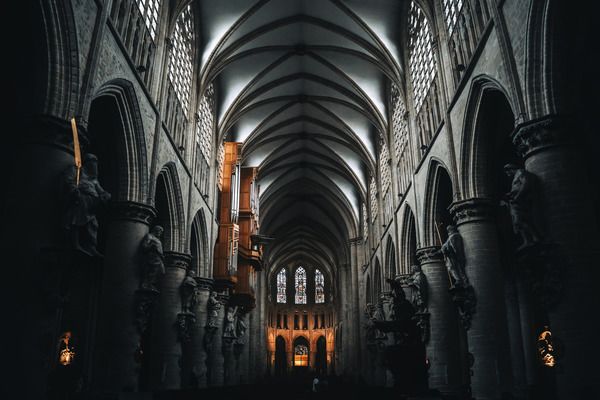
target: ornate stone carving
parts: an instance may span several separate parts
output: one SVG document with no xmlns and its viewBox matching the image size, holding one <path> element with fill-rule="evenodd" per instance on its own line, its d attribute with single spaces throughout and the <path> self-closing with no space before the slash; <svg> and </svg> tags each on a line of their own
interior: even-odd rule
<svg viewBox="0 0 600 400">
<path fill-rule="evenodd" d="M 111 215 L 114 220 L 124 220 L 143 223 L 149 226 L 156 217 L 156 210 L 152 207 L 148 205 L 131 201 L 111 202 Z"/>
<path fill-rule="evenodd" d="M 209 296 L 207 303 L 207 321 L 205 327 L 204 343 L 205 349 L 208 352 L 212 351 L 212 344 L 216 333 L 219 328 L 219 313 L 223 303 L 217 296 L 217 291 L 212 291 Z"/>
<path fill-rule="evenodd" d="M 237 314 L 238 306 L 232 306 L 234 307 L 229 306 L 226 310 L 224 323 L 223 326 L 223 340 L 232 340 L 236 339 L 235 325 L 236 325 Z"/>
<path fill-rule="evenodd" d="M 367 346 L 370 351 L 374 352 L 383 345 L 383 343 L 387 338 L 386 334 L 375 328 L 375 321 L 380 320 L 384 320 L 383 315 L 380 311 L 378 313 L 377 307 L 371 303 L 367 303 L 365 309 L 365 316 L 366 322 L 364 327 L 366 331 Z"/>
<path fill-rule="evenodd" d="M 476 298 L 474 288 L 470 285 L 465 286 L 455 286 L 449 289 L 449 291 L 452 297 L 452 300 L 457 307 L 461 321 L 465 330 L 469 330 L 471 325 L 472 317 L 476 311 Z"/>
<path fill-rule="evenodd" d="M 79 172 L 74 164 L 68 166 L 64 174 L 66 208 L 64 216 L 64 227 L 67 233 L 70 247 L 92 257 L 103 257 L 96 249 L 97 243 L 98 221 L 96 215 L 100 209 L 110 200 L 111 194 L 104 190 L 98 180 L 97 156 L 89 153 L 84 156 L 82 168 Z"/>
<path fill-rule="evenodd" d="M 517 150 L 523 158 L 527 158 L 533 153 L 545 148 L 556 146 L 562 139 L 559 133 L 558 118 L 555 116 L 546 116 L 541 118 L 525 122 L 517 126 L 513 134 L 512 140 Z"/>
<path fill-rule="evenodd" d="M 430 246 L 418 249 L 417 248 L 416 254 L 419 264 L 423 264 L 436 262 L 440 262 L 444 260 L 442 253 L 440 251 L 440 246 Z"/>
<path fill-rule="evenodd" d="M 411 274 L 406 277 L 403 282 L 408 288 L 410 295 L 408 300 L 415 309 L 417 313 L 423 313 L 427 312 L 428 298 L 428 285 L 426 276 L 422 271 L 420 265 L 413 265 L 411 268 Z"/>
<path fill-rule="evenodd" d="M 178 330 L 178 338 L 180 342 L 184 343 L 188 343 L 191 341 L 193 326 L 196 320 L 194 313 L 188 312 L 182 312 L 177 315 L 177 319 L 176 323 Z"/>
<path fill-rule="evenodd" d="M 158 226 L 153 227 L 149 233 L 145 235 L 140 246 L 141 250 L 142 268 L 141 288 L 158 292 L 158 282 L 161 276 L 165 274 L 164 256 L 161 239 L 163 232 L 163 227 L 156 225 Z"/>
<path fill-rule="evenodd" d="M 188 269 L 186 276 L 180 287 L 182 304 L 182 312 L 186 313 L 193 313 L 194 306 L 198 303 L 198 285 L 196 280 L 195 271 L 191 269 Z"/>
<path fill-rule="evenodd" d="M 494 204 L 491 199 L 483 198 L 474 198 L 472 199 L 464 200 L 453 203 L 450 207 L 450 211 L 456 224 L 459 225 L 466 223 L 484 220 L 489 220 L 493 218 L 495 213 L 495 209 Z"/>
<path fill-rule="evenodd" d="M 210 278 L 196 277 L 197 286 L 198 290 L 203 291 L 211 291 L 213 287 L 214 284 L 214 280 Z"/>
<path fill-rule="evenodd" d="M 159 294 L 159 291 L 151 288 L 139 288 L 135 294 L 135 322 L 139 333 L 142 334 L 147 330 L 154 306 L 156 300 Z"/>
<path fill-rule="evenodd" d="M 165 254 L 165 266 L 168 268 L 178 268 L 182 269 L 187 270 L 190 264 L 192 259 L 191 255 L 183 253 L 172 251 L 166 251 Z"/>
<path fill-rule="evenodd" d="M 520 249 L 537 244 L 540 240 L 540 236 L 533 220 L 533 197 L 535 189 L 536 177 L 535 175 L 514 164 L 507 164 L 503 167 L 505 172 L 512 180 L 510 192 L 506 193 L 500 205 L 506 205 L 509 207 L 514 233 L 520 236 L 522 243 Z"/>
</svg>

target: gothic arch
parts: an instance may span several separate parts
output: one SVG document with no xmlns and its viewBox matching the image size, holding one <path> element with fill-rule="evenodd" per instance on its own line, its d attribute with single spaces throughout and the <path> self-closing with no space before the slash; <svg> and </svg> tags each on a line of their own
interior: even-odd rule
<svg viewBox="0 0 600 400">
<path fill-rule="evenodd" d="M 374 276 L 373 283 L 373 290 L 374 300 L 376 303 L 379 299 L 379 296 L 381 293 L 383 289 L 383 282 L 381 272 L 381 268 L 380 264 L 379 259 L 377 256 L 375 259 L 375 264 L 373 276 Z"/>
<path fill-rule="evenodd" d="M 402 218 L 400 240 L 402 250 L 400 256 L 400 273 L 404 274 L 409 273 L 411 265 L 414 265 L 416 262 L 417 234 L 415 217 L 409 205 L 405 205 L 405 206 Z"/>
<path fill-rule="evenodd" d="M 441 160 L 434 158 L 430 160 L 426 185 L 424 203 L 424 219 L 423 223 L 424 237 L 424 245 L 433 245 L 437 244 L 441 245 L 442 238 L 444 235 L 443 229 L 440 225 L 446 226 L 451 223 L 447 209 L 453 201 L 454 186 L 455 186 L 448 169 Z"/>
<path fill-rule="evenodd" d="M 460 187 L 459 195 L 461 199 L 480 197 L 485 197 L 487 185 L 484 178 L 484 173 L 486 161 L 486 147 L 483 142 L 488 138 L 483 136 L 479 125 L 482 106 L 491 94 L 504 98 L 513 116 L 513 125 L 514 127 L 515 103 L 508 94 L 507 90 L 496 80 L 486 75 L 479 75 L 472 80 L 467 105 L 463 127 L 460 154 Z M 507 136 L 513 132 L 506 132 Z"/>
<path fill-rule="evenodd" d="M 386 244 L 385 272 L 385 278 L 393 279 L 398 272 L 396 261 L 396 252 L 395 245 L 390 235 L 388 237 Z"/>
<path fill-rule="evenodd" d="M 154 198 L 158 213 L 157 224 L 163 224 L 164 232 L 164 244 L 165 250 L 183 252 L 185 244 L 186 223 L 179 177 L 174 162 L 168 162 L 160 171 L 158 175 Z M 161 195 L 164 200 L 162 204 L 158 204 L 161 200 Z"/>
<path fill-rule="evenodd" d="M 192 256 L 192 268 L 196 270 L 197 276 L 210 278 L 212 270 L 210 267 L 208 249 L 208 236 L 204 214 L 204 210 L 200 209 L 196 214 L 191 225 L 189 248 Z"/>
<path fill-rule="evenodd" d="M 133 201 L 142 203 L 147 201 L 148 193 L 148 172 L 146 140 L 139 105 L 133 84 L 129 81 L 124 79 L 114 79 L 101 86 L 94 96 L 92 103 L 103 97 L 111 98 L 116 103 L 119 113 L 123 134 L 116 138 L 117 142 L 115 147 L 118 154 L 118 173 L 120 178 L 119 182 L 118 195 L 119 200 Z"/>
</svg>

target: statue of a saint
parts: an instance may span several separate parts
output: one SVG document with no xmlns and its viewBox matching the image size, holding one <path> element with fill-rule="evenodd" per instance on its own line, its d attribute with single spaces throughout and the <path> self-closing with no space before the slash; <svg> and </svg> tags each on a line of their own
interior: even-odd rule
<svg viewBox="0 0 600 400">
<path fill-rule="evenodd" d="M 164 258 L 161 240 L 163 232 L 163 228 L 157 225 L 153 227 L 151 231 L 144 237 L 141 244 L 141 248 L 143 261 L 142 281 L 141 288 L 158 291 L 157 283 L 160 277 L 165 273 Z"/>
<path fill-rule="evenodd" d="M 186 276 L 181 286 L 182 310 L 185 313 L 192 313 L 195 304 L 196 298 L 196 293 L 198 285 L 195 278 L 195 271 L 192 269 L 188 269 Z"/>
<path fill-rule="evenodd" d="M 247 329 L 247 324 L 245 320 L 245 318 L 246 314 L 241 313 L 237 313 L 236 323 L 235 328 L 236 343 L 239 344 L 245 344 L 245 336 Z"/>
<path fill-rule="evenodd" d="M 228 339 L 235 339 L 236 335 L 235 328 L 237 316 L 237 306 L 233 307 L 227 307 L 224 324 L 223 331 L 223 338 Z"/>
<path fill-rule="evenodd" d="M 98 180 L 97 156 L 89 153 L 84 156 L 83 167 L 80 173 L 79 182 L 77 182 L 77 168 L 73 165 L 69 166 L 65 174 L 65 179 L 67 195 L 67 207 L 65 215 L 64 226 L 68 233 L 70 243 L 73 248 L 93 257 L 103 257 L 96 249 L 97 243 L 98 222 L 96 215 L 102 205 L 106 204 L 110 199 L 112 195 L 103 189 Z"/>
<path fill-rule="evenodd" d="M 451 283 L 451 287 L 464 287 L 469 285 L 465 270 L 465 265 L 466 261 L 464 251 L 463 241 L 461 236 L 454 225 L 448 225 L 447 227 L 448 237 L 446 241 L 442 246 L 440 250 L 444 257 L 447 269 L 453 281 Z"/>
<path fill-rule="evenodd" d="M 427 306 L 427 300 L 428 291 L 427 280 L 425 275 L 422 271 L 420 265 L 413 265 L 411 268 L 411 275 L 406 279 L 406 283 L 410 289 L 411 293 L 409 301 L 415 308 L 417 312 L 426 312 Z"/>
<path fill-rule="evenodd" d="M 540 237 L 534 224 L 532 211 L 534 190 L 536 178 L 533 174 L 514 164 L 506 164 L 504 167 L 505 174 L 512 179 L 511 188 L 510 192 L 506 193 L 501 204 L 505 204 L 509 207 L 514 233 L 520 236 L 522 243 L 520 249 L 530 246 L 539 242 Z"/>
<path fill-rule="evenodd" d="M 217 292 L 212 291 L 207 302 L 207 310 L 208 316 L 206 326 L 208 328 L 218 329 L 219 325 L 218 324 L 218 315 L 221 308 L 222 304 L 217 298 Z"/>
</svg>

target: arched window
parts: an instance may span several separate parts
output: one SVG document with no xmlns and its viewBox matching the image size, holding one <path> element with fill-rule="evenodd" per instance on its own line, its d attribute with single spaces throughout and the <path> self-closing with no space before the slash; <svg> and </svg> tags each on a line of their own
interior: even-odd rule
<svg viewBox="0 0 600 400">
<path fill-rule="evenodd" d="M 324 303 L 325 301 L 325 297 L 324 276 L 322 272 L 318 269 L 316 269 L 315 272 L 315 303 L 319 304 L 320 303 Z"/>
<path fill-rule="evenodd" d="M 306 270 L 302 267 L 296 268 L 295 277 L 295 304 L 307 304 L 306 287 L 307 280 L 306 277 Z"/>
<path fill-rule="evenodd" d="M 458 18 L 464 3 L 464 0 L 443 0 L 443 7 L 444 15 L 449 35 L 451 35 L 458 20 Z"/>
<path fill-rule="evenodd" d="M 187 115 L 189 108 L 189 99 L 191 88 L 193 65 L 194 32 L 192 6 L 188 5 L 177 19 L 175 27 L 171 41 L 172 47 L 169 59 L 168 72 L 169 79 L 172 84 L 178 100 Z"/>
<path fill-rule="evenodd" d="M 286 302 L 286 273 L 285 269 L 282 268 L 278 274 L 277 275 L 276 284 L 277 282 L 277 303 L 281 303 L 285 304 Z"/>
<path fill-rule="evenodd" d="M 411 2 L 409 18 L 409 66 L 414 96 L 415 110 L 418 112 L 426 96 L 435 75 L 435 60 L 433 52 L 433 43 L 430 26 L 424 13 L 414 2 Z"/>
<path fill-rule="evenodd" d="M 143 19 L 153 41 L 155 40 L 158 23 L 158 19 L 159 11 L 161 0 L 136 0 L 137 5 L 139 10 L 143 17 Z"/>
</svg>

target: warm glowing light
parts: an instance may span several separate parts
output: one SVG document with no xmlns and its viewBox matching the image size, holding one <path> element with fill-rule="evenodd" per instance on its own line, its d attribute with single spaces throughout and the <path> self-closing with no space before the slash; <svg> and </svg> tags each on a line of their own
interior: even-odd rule
<svg viewBox="0 0 600 400">
<path fill-rule="evenodd" d="M 542 364 L 546 367 L 553 368 L 556 364 L 555 354 L 555 349 L 552 340 L 552 334 L 547 325 L 539 335 L 537 344 L 538 350 Z"/>
<path fill-rule="evenodd" d="M 72 348 L 69 347 L 69 342 L 71 338 L 71 332 L 66 332 L 62 335 L 61 339 L 61 347 L 64 347 L 60 350 L 59 357 L 59 363 L 64 366 L 71 364 L 75 356 L 75 353 Z"/>
<path fill-rule="evenodd" d="M 294 357 L 294 366 L 299 367 L 307 367 L 308 365 L 308 347 L 304 345 L 297 345 L 295 346 Z"/>
</svg>

